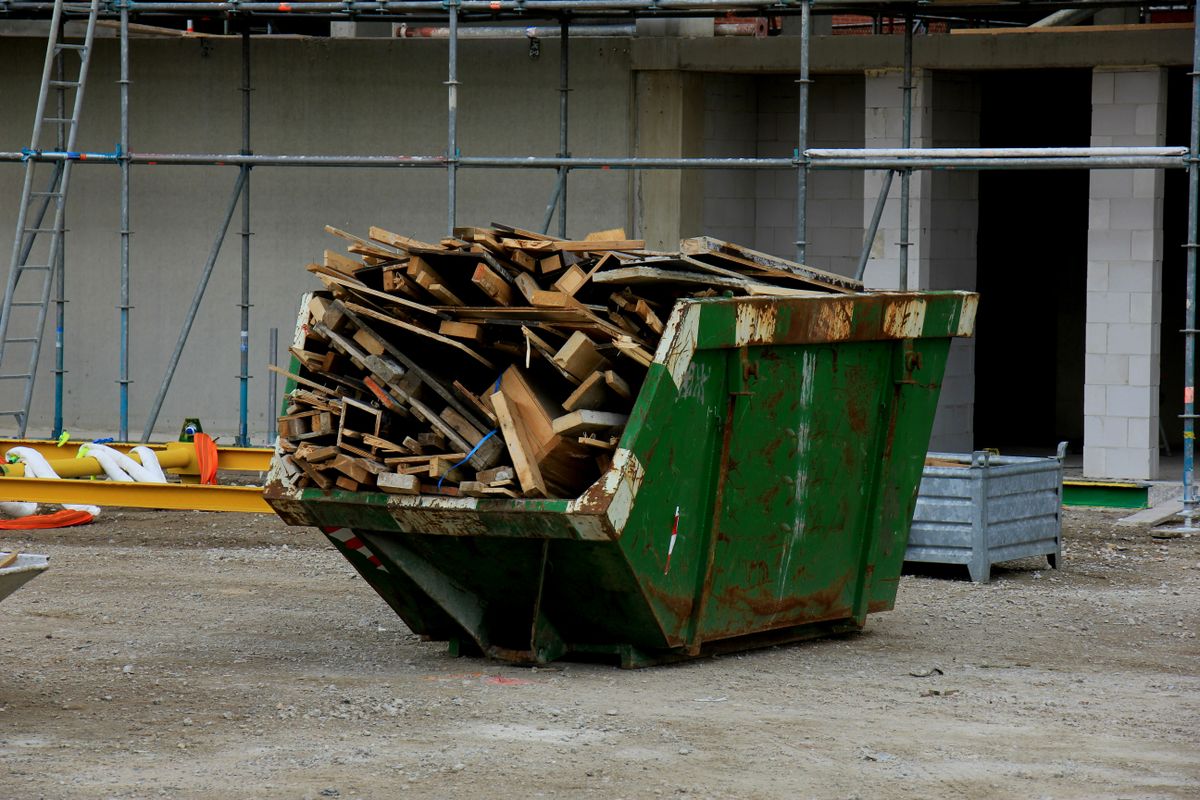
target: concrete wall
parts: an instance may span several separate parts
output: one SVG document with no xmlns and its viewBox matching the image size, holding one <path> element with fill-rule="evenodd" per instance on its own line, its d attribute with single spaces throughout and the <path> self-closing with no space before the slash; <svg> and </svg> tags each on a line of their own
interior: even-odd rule
<svg viewBox="0 0 1200 800">
<path fill-rule="evenodd" d="M 259 152 L 442 154 L 446 146 L 445 41 L 254 41 L 253 143 Z M 265 440 L 268 328 L 279 327 L 282 348 L 290 342 L 300 293 L 317 285 L 303 267 L 338 242 L 321 231 L 326 223 L 364 234 L 373 224 L 431 239 L 444 235 L 446 184 L 442 170 L 259 169 L 253 172 L 253 203 L 250 426 L 254 442 Z M 134 169 L 132 215 L 131 434 L 140 432 L 236 177 L 230 168 L 144 167 Z M 117 423 L 119 180 L 115 166 L 77 167 L 69 201 L 65 419 L 74 434 L 114 435 Z M 135 40 L 132 44 L 132 146 L 135 151 L 236 152 L 240 143 L 240 44 L 235 40 Z M 460 148 L 468 154 L 554 154 L 558 145 L 558 53 L 555 41 L 543 41 L 541 59 L 530 60 L 526 41 L 466 41 L 460 44 Z M 158 425 L 162 435 L 175 432 L 184 416 L 199 416 L 210 430 L 229 442 L 237 427 L 239 244 L 233 237 L 226 243 Z M 581 39 L 572 43 L 571 150 L 583 154 L 626 154 L 631 148 L 632 89 L 627 42 Z M 502 221 L 529 227 L 539 225 L 554 182 L 552 172 L 461 170 L 458 217 L 462 224 Z M 0 150 L 16 150 L 28 144 L 45 41 L 0 38 L 0 57 L 9 69 L 0 87 Z M 575 173 L 570 182 L 570 234 L 630 224 L 629 174 L 618 170 Z M 95 52 L 79 146 L 109 152 L 118 138 L 116 42 L 99 41 Z M 50 429 L 52 339 L 47 341 L 29 433 L 45 435 Z M 0 163 L 0 218 L 10 236 L 20 191 L 21 165 Z"/>
<path fill-rule="evenodd" d="M 798 131 L 798 98 L 794 77 L 709 74 L 705 74 L 705 156 L 753 156 L 789 159 L 795 151 Z M 707 234 L 787 258 L 795 257 L 796 217 L 796 175 L 794 170 L 709 170 L 704 173 L 704 227 Z M 807 209 L 808 223 L 808 264 L 843 274 L 853 274 L 862 240 L 862 180 L 853 171 L 816 171 L 810 174 Z M 816 75 L 810 94 L 810 141 L 812 147 L 861 147 L 863 143 L 863 77 L 856 75 Z"/>
</svg>

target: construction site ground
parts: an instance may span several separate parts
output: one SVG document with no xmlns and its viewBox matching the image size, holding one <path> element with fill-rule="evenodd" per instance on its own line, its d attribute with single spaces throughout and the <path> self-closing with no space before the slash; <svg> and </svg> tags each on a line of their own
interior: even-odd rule
<svg viewBox="0 0 1200 800">
<path fill-rule="evenodd" d="M 8 798 L 529 798 L 1194 798 L 1200 795 L 1200 537 L 1157 540 L 1146 530 L 1115 526 L 1123 512 L 1065 511 L 1065 570 L 1056 573 L 1036 559 L 996 568 L 991 585 L 972 585 L 960 569 L 926 569 L 903 578 L 895 611 L 871 616 L 864 633 L 633 672 L 601 664 L 562 663 L 534 669 L 448 655 L 444 644 L 419 641 L 314 529 L 287 529 L 272 516 L 111 510 L 88 528 L 0 536 L 0 548 L 50 554 L 51 569 L 0 605 L 0 796 Z"/>
</svg>

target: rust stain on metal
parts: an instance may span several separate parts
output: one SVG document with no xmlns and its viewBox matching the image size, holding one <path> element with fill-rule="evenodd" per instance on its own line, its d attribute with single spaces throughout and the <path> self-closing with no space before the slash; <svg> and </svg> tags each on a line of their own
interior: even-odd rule
<svg viewBox="0 0 1200 800">
<path fill-rule="evenodd" d="M 736 346 L 770 344 L 775 340 L 778 312 L 778 307 L 774 302 L 765 304 L 747 303 L 738 305 L 735 309 L 735 322 L 734 341 Z"/>
<path fill-rule="evenodd" d="M 910 299 L 903 299 L 895 298 L 884 308 L 883 323 L 883 332 L 885 336 L 892 338 L 918 338 L 923 334 L 926 309 L 926 303 L 924 299 L 914 297 Z"/>
</svg>

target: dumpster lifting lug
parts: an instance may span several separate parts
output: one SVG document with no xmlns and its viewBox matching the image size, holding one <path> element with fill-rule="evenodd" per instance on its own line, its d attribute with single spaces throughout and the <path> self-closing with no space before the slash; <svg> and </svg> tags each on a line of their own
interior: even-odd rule
<svg viewBox="0 0 1200 800">
<path fill-rule="evenodd" d="M 740 372 L 734 374 L 733 387 L 729 394 L 733 396 L 753 396 L 754 392 L 745 389 L 751 378 L 758 378 L 757 362 L 751 361 L 749 357 L 748 347 L 744 345 L 738 349 Z"/>
<path fill-rule="evenodd" d="M 923 361 L 921 352 L 915 349 L 913 339 L 904 339 L 902 346 L 899 351 L 899 362 L 896 366 L 897 377 L 895 379 L 895 384 L 904 384 L 915 385 L 920 383 L 913 377 L 913 373 L 921 369 Z"/>
</svg>

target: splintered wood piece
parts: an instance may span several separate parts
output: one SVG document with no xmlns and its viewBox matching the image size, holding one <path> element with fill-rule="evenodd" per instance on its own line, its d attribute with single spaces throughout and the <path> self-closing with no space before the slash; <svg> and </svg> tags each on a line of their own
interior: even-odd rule
<svg viewBox="0 0 1200 800">
<path fill-rule="evenodd" d="M 354 275 L 355 271 L 365 266 L 364 262 L 357 259 L 353 259 L 331 250 L 325 249 L 324 254 L 323 267 L 335 269 L 350 276 Z"/>
<path fill-rule="evenodd" d="M 605 369 L 610 366 L 610 362 L 597 352 L 595 343 L 585 334 L 580 331 L 575 331 L 552 359 L 555 364 L 581 381 L 595 371 Z"/>
<path fill-rule="evenodd" d="M 355 458 L 344 455 L 337 455 L 329 463 L 329 467 L 339 472 L 360 484 L 365 484 L 373 482 L 375 476 L 389 471 L 384 465 L 365 458 Z"/>
<path fill-rule="evenodd" d="M 504 446 L 494 436 L 483 442 L 488 432 L 479 430 L 453 408 L 448 407 L 441 412 L 440 418 L 464 439 L 475 452 L 475 456 L 486 462 L 489 467 L 497 461 Z"/>
<path fill-rule="evenodd" d="M 486 497 L 484 490 L 486 487 L 484 483 L 476 481 L 461 481 L 458 486 L 460 495 L 471 497 Z"/>
<path fill-rule="evenodd" d="M 535 280 L 527 273 L 520 273 L 515 276 L 515 284 L 518 289 L 530 304 L 533 304 L 533 298 L 541 289 Z"/>
<path fill-rule="evenodd" d="M 476 265 L 471 281 L 485 294 L 499 305 L 507 306 L 512 304 L 512 290 L 508 283 L 485 263 L 481 262 Z"/>
<path fill-rule="evenodd" d="M 367 434 L 363 434 L 362 439 L 365 444 L 376 449 L 391 452 L 398 452 L 402 453 L 411 452 L 408 448 L 377 436 Z"/>
<path fill-rule="evenodd" d="M 558 291 L 569 296 L 574 296 L 577 292 L 587 281 L 587 274 L 577 266 L 571 264 L 565 271 L 553 284 L 553 288 Z"/>
<path fill-rule="evenodd" d="M 406 276 L 407 262 L 384 268 L 381 272 L 383 288 L 385 292 L 400 292 L 412 299 L 416 299 L 421 296 L 417 285 Z"/>
<path fill-rule="evenodd" d="M 557 418 L 552 422 L 554 433 L 565 436 L 575 436 L 580 434 L 620 427 L 626 424 L 629 415 L 591 410 L 579 410 Z"/>
<path fill-rule="evenodd" d="M 294 458 L 312 463 L 318 463 L 332 458 L 338 454 L 338 449 L 335 445 L 319 446 L 306 443 L 296 448 Z"/>
<path fill-rule="evenodd" d="M 547 496 L 546 487 L 533 455 L 533 448 L 523 419 L 520 414 L 509 407 L 509 403 L 503 391 L 494 392 L 491 397 L 509 455 L 512 461 L 522 493 L 527 496 Z"/>
<path fill-rule="evenodd" d="M 470 323 L 465 323 L 446 320 L 440 323 L 438 333 L 442 335 L 479 342 L 484 341 L 484 331 L 481 325 Z"/>
<path fill-rule="evenodd" d="M 606 370 L 603 374 L 608 388 L 621 397 L 625 399 L 631 399 L 634 393 L 628 383 L 615 372 L 611 370 Z"/>
<path fill-rule="evenodd" d="M 623 336 L 614 341 L 615 346 L 620 353 L 630 358 L 645 367 L 649 367 L 653 360 L 653 356 L 642 348 L 628 336 Z"/>
<path fill-rule="evenodd" d="M 323 490 L 328 490 L 334 486 L 334 479 L 324 474 L 321 470 L 305 461 L 300 460 L 296 460 L 295 463 L 312 482 L 319 488 Z"/>
<path fill-rule="evenodd" d="M 583 409 L 598 410 L 604 403 L 608 395 L 608 387 L 604 379 L 605 372 L 601 371 L 596 371 L 584 378 L 580 384 L 567 398 L 562 404 L 568 412 Z"/>
<path fill-rule="evenodd" d="M 608 240 L 574 241 L 565 240 L 557 241 L 546 241 L 526 239 L 501 238 L 501 243 L 508 247 L 529 252 L 552 252 L 556 251 L 579 252 L 595 252 L 613 250 L 624 251 L 635 250 L 643 250 L 645 246 L 645 240 Z"/>
<path fill-rule="evenodd" d="M 446 437 L 439 431 L 430 431 L 432 432 L 419 433 L 416 438 L 419 443 L 424 447 L 439 450 L 444 449 L 446 445 Z"/>
<path fill-rule="evenodd" d="M 416 248 L 430 250 L 443 250 L 441 246 L 427 243 L 391 232 L 381 228 L 372 226 L 368 233 L 370 239 L 404 250 L 410 250 Z"/>
<path fill-rule="evenodd" d="M 420 493 L 420 482 L 418 476 L 393 473 L 383 473 L 376 477 L 377 488 L 386 493 L 394 494 L 415 495 Z"/>
<path fill-rule="evenodd" d="M 827 296 L 827 293 L 781 286 L 760 281 L 750 277 L 737 278 L 644 266 L 620 267 L 601 272 L 592 277 L 592 282 L 599 284 L 628 284 L 632 285 L 670 283 L 685 285 L 710 286 L 730 288 L 767 295 L 792 296 L 798 297 Z"/>
<path fill-rule="evenodd" d="M 661 320 L 644 299 L 639 298 L 634 307 L 634 313 L 641 318 L 647 327 L 657 335 L 662 335 L 664 331 L 664 326 Z"/>
<path fill-rule="evenodd" d="M 332 352 L 320 353 L 316 353 L 293 346 L 288 349 L 301 363 L 303 366 L 311 372 L 328 372 L 332 369 L 332 364 L 337 354 Z"/>
<path fill-rule="evenodd" d="M 406 436 L 402 443 L 408 451 L 418 455 L 422 454 L 425 450 L 425 446 L 416 439 L 410 436 Z"/>
</svg>

